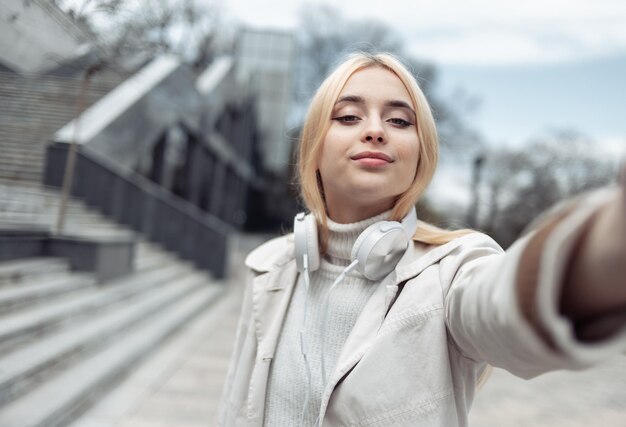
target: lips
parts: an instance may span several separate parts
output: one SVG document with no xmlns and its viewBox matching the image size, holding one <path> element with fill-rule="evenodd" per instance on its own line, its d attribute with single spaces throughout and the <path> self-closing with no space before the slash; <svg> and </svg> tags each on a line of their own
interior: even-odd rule
<svg viewBox="0 0 626 427">
<path fill-rule="evenodd" d="M 363 152 L 351 157 L 352 160 L 371 159 L 376 159 L 383 160 L 391 164 L 394 160 L 392 158 L 385 154 L 381 152 L 377 152 L 365 151 L 367 152 Z"/>
</svg>

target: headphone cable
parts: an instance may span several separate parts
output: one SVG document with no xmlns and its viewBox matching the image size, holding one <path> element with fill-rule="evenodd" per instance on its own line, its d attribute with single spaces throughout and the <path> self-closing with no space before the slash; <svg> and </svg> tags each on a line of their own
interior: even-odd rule
<svg viewBox="0 0 626 427">
<path fill-rule="evenodd" d="M 302 321 L 302 326 L 300 330 L 300 338 L 301 352 L 303 356 L 307 378 L 307 389 L 303 406 L 300 425 L 304 426 L 304 421 L 310 398 L 312 385 L 311 384 L 311 370 L 307 354 L 307 346 L 305 338 L 307 314 L 308 310 L 309 286 L 310 280 L 308 268 L 308 258 L 307 254 L 303 254 L 303 276 L 305 288 L 304 307 L 304 311 Z"/>
<path fill-rule="evenodd" d="M 326 369 L 325 362 L 324 351 L 325 335 L 327 327 L 327 320 L 329 308 L 330 296 L 335 287 L 342 281 L 349 272 L 357 266 L 359 260 L 354 260 L 350 265 L 343 270 L 335 280 L 329 289 L 326 295 L 322 320 L 321 327 L 321 338 L 320 342 L 321 354 L 321 360 L 322 382 L 323 386 L 322 389 L 324 393 L 327 383 Z"/>
</svg>

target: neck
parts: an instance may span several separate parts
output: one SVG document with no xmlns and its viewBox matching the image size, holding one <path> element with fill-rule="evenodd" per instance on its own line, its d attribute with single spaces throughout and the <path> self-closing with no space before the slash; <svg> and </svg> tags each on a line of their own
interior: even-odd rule
<svg viewBox="0 0 626 427">
<path fill-rule="evenodd" d="M 327 200 L 327 216 L 333 221 L 340 224 L 348 224 L 357 222 L 376 216 L 393 208 L 394 200 L 383 201 L 375 204 L 369 203 L 355 203 L 352 201 L 343 201 L 343 202 Z"/>
<path fill-rule="evenodd" d="M 324 258 L 332 264 L 346 266 L 351 262 L 351 253 L 355 242 L 364 230 L 373 224 L 382 221 L 387 220 L 390 214 L 390 210 L 366 219 L 365 220 L 352 223 L 338 223 L 329 218 L 327 225 L 328 233 L 328 244 Z"/>
</svg>

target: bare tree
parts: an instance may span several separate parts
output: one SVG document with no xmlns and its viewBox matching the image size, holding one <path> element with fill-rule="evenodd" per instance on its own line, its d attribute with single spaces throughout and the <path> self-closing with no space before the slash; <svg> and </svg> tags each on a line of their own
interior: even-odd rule
<svg viewBox="0 0 626 427">
<path fill-rule="evenodd" d="M 487 201 L 481 208 L 482 228 L 491 233 L 496 240 L 505 247 L 514 241 L 534 218 L 560 200 L 590 189 L 607 184 L 616 176 L 617 164 L 594 148 L 594 141 L 574 131 L 561 131 L 529 141 L 524 147 L 516 149 L 504 149 L 488 153 L 481 188 L 482 199 Z"/>
<path fill-rule="evenodd" d="M 231 47 L 233 36 L 223 24 L 221 9 L 219 1 L 181 0 L 146 0 L 139 2 L 126 2 L 119 0 L 55 0 L 75 21 L 90 28 L 98 37 L 101 54 L 107 63 L 113 64 L 128 61 L 132 58 L 148 59 L 162 53 L 175 53 L 188 63 L 199 68 L 205 67 L 215 53 Z"/>
<path fill-rule="evenodd" d="M 302 95 L 309 97 L 334 66 L 347 52 L 356 50 L 367 51 L 383 51 L 398 52 L 402 50 L 402 44 L 397 35 L 381 22 L 369 20 L 348 20 L 338 10 L 331 6 L 306 3 L 300 10 L 298 39 L 300 56 L 301 74 L 299 81 L 301 85 L 298 89 Z"/>
</svg>

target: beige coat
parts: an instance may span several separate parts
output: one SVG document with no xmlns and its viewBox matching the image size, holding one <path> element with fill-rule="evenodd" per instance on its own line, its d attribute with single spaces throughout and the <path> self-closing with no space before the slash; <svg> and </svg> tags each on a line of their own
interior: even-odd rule
<svg viewBox="0 0 626 427">
<path fill-rule="evenodd" d="M 322 399 L 320 411 L 323 426 L 466 426 L 468 412 L 474 397 L 475 384 L 487 363 L 507 370 L 521 377 L 530 378 L 558 368 L 580 369 L 626 348 L 626 333 L 598 345 L 584 345 L 574 339 L 570 323 L 558 315 L 557 304 L 558 285 L 569 251 L 583 224 L 607 197 L 606 191 L 586 198 L 575 213 L 562 220 L 543 246 L 536 302 L 519 302 L 516 279 L 520 257 L 534 233 L 520 240 L 505 253 L 491 238 L 479 233 L 470 234 L 433 249 L 416 243 L 409 249 L 392 275 L 380 283 L 363 310 L 343 348 Z M 246 264 L 250 269 L 250 283 L 247 287 L 233 353 L 218 417 L 219 426 L 261 426 L 263 422 L 265 397 L 269 372 L 283 321 L 297 277 L 291 234 L 265 243 L 248 256 Z M 521 313 L 524 304 L 533 304 L 551 345 L 532 328 Z"/>
</svg>

